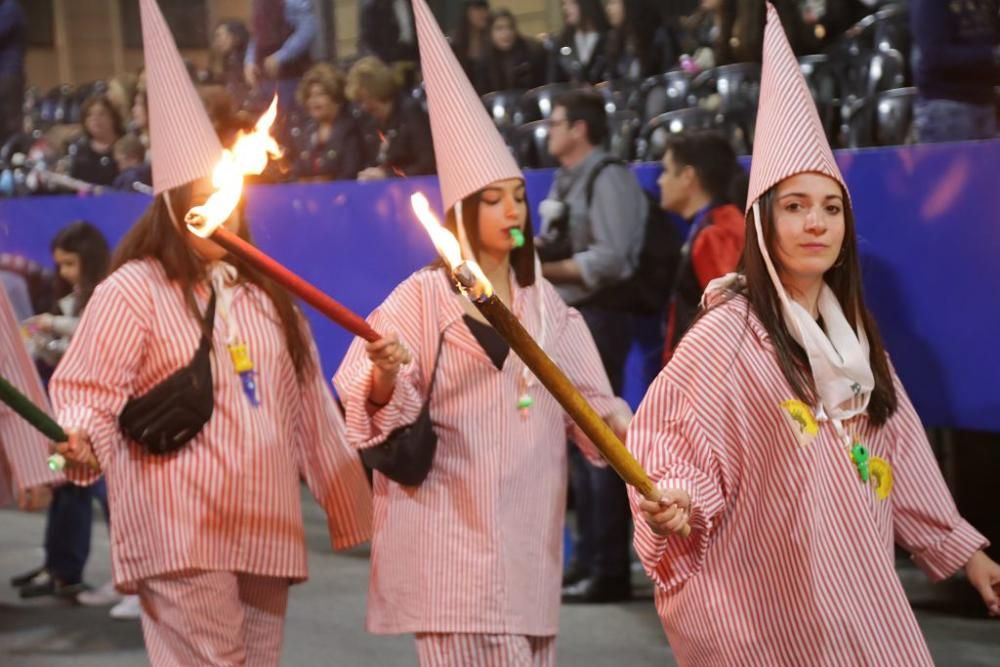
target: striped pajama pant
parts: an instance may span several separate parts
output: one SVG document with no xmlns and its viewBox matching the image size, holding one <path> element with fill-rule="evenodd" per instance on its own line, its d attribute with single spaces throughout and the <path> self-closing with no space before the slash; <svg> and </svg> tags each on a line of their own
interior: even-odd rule
<svg viewBox="0 0 1000 667">
<path fill-rule="evenodd" d="M 459 633 L 450 634 L 428 633 L 417 633 L 416 638 L 417 655 L 420 667 L 554 667 L 556 663 L 556 636 L 537 636 Z"/>
<path fill-rule="evenodd" d="M 139 594 L 143 609 L 142 624 L 147 653 L 153 667 L 183 667 L 202 666 L 225 667 L 275 667 L 280 662 L 289 584 L 288 579 L 219 571 L 188 571 L 142 580 L 139 584 Z"/>
</svg>

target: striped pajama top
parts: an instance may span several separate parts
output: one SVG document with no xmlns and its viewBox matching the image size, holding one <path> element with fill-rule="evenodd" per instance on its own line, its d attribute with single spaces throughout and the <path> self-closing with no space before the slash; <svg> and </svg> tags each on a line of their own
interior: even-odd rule
<svg viewBox="0 0 1000 667">
<path fill-rule="evenodd" d="M 299 384 L 276 312 L 269 298 L 256 285 L 236 284 L 230 314 L 258 372 L 259 407 L 250 406 L 226 345 L 229 324 L 217 309 L 211 357 L 215 403 L 213 415 L 200 434 L 178 451 L 164 456 L 147 453 L 139 444 L 127 440 L 117 425 L 118 416 L 129 397 L 141 395 L 191 360 L 202 330 L 184 303 L 180 287 L 169 282 L 159 261 L 137 260 L 122 266 L 97 287 L 50 387 L 61 425 L 86 429 L 107 479 L 110 500 L 113 578 L 118 587 L 131 592 L 139 579 L 190 569 L 231 571 L 301 580 L 308 576 L 300 495 L 301 478 L 327 513 L 333 547 L 345 548 L 367 540 L 370 533 L 370 492 L 356 453 L 347 446 L 342 418 L 321 373 L 315 346 L 311 344 L 312 367 Z M 197 290 L 199 309 L 205 313 L 209 292 L 206 285 Z M 79 483 L 91 482 L 94 475 L 78 470 L 72 474 Z"/>
<path fill-rule="evenodd" d="M 637 517 L 634 543 L 647 572 L 656 584 L 656 607 L 679 663 L 686 666 L 763 665 L 869 665 L 909 667 L 932 664 L 927 647 L 894 568 L 894 542 L 902 545 L 933 580 L 954 574 L 987 541 L 957 513 L 913 407 L 894 373 L 899 409 L 880 429 L 862 415 L 844 423 L 847 431 L 893 467 L 895 484 L 887 499 L 879 500 L 872 486 L 864 483 L 830 422 L 814 423 L 808 406 L 788 402 L 796 398 L 780 371 L 771 339 L 742 296 L 712 308 L 682 340 L 674 357 L 652 385 L 630 427 L 628 445 L 659 487 L 687 489 L 692 498 L 691 537 L 658 537 Z M 634 512 L 640 498 L 630 490 Z"/>
<path fill-rule="evenodd" d="M 431 472 L 419 488 L 402 487 L 376 472 L 374 483 L 375 520 L 367 625 L 374 633 L 477 633 L 549 636 L 557 633 L 567 475 L 567 432 L 596 459 L 596 450 L 575 430 L 557 401 L 539 384 L 530 389 L 535 403 L 525 415 L 516 408 L 523 364 L 512 350 L 499 371 L 463 321 L 462 296 L 454 292 L 443 269 L 426 269 L 409 276 L 368 318 L 376 331 L 397 333 L 415 359 L 401 370 L 390 403 L 370 417 L 365 408 L 373 371 L 362 341 L 356 338 L 333 381 L 344 403 L 349 440 L 359 449 L 376 445 L 397 427 L 413 422 L 422 408 L 440 336 L 444 339 L 429 411 L 439 440 Z M 602 416 L 628 412 L 627 404 L 614 397 L 593 341 L 579 312 L 567 307 L 544 278 L 527 288 L 519 288 L 512 274 L 512 310 L 537 340 L 541 329 L 536 299 L 545 299 L 546 334 L 544 348 Z"/>
</svg>

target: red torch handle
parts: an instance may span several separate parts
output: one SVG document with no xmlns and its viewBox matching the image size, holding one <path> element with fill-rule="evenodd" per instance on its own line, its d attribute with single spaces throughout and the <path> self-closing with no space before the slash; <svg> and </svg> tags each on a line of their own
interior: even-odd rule
<svg viewBox="0 0 1000 667">
<path fill-rule="evenodd" d="M 211 235 L 211 239 L 232 254 L 239 257 L 261 272 L 282 285 L 330 319 L 352 333 L 372 343 L 382 337 L 362 318 L 294 273 L 278 262 L 255 247 L 224 228 L 219 226 Z"/>
</svg>

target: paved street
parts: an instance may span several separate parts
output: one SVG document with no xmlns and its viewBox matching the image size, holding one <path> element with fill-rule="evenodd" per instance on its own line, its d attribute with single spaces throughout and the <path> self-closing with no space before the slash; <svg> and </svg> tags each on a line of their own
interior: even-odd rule
<svg viewBox="0 0 1000 667">
<path fill-rule="evenodd" d="M 40 562 L 44 516 L 0 510 L 0 665 L 7 667 L 121 667 L 146 664 L 139 623 L 110 620 L 106 609 L 76 607 L 49 599 L 23 602 L 7 584 L 10 577 Z M 294 667 L 374 665 L 388 667 L 416 665 L 412 638 L 372 636 L 364 632 L 363 625 L 368 562 L 365 549 L 335 556 L 328 545 L 321 511 L 309 501 L 306 508 L 311 580 L 292 589 L 286 632 L 283 664 Z M 628 604 L 563 608 L 559 644 L 559 665 L 593 665 L 668 666 L 674 664 L 652 605 L 652 589 L 637 577 L 640 583 L 638 599 Z M 1000 622 L 986 619 L 977 598 L 961 584 L 930 587 L 918 571 L 907 568 L 902 572 L 938 664 L 959 667 L 1000 666 Z M 104 525 L 97 525 L 86 579 L 96 586 L 109 578 L 108 538 Z"/>
</svg>

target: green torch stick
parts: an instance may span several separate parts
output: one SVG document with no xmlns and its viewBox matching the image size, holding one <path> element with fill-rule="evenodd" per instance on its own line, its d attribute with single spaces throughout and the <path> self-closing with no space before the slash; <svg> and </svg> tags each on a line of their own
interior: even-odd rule
<svg viewBox="0 0 1000 667">
<path fill-rule="evenodd" d="M 0 399 L 15 412 L 44 435 L 54 442 L 64 442 L 68 440 L 67 434 L 49 415 L 22 393 L 7 380 L 0 375 Z M 59 454 L 54 454 L 48 458 L 49 468 L 57 472 L 61 471 L 65 466 L 65 458 Z"/>
</svg>

